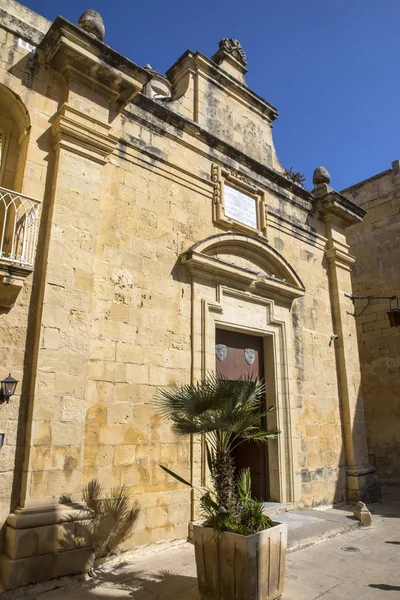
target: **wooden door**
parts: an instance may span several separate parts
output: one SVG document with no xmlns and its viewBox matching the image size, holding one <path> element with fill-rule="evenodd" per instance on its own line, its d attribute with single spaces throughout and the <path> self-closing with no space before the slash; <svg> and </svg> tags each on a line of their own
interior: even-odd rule
<svg viewBox="0 0 400 600">
<path fill-rule="evenodd" d="M 237 379 L 241 377 L 250 375 L 254 378 L 264 379 L 264 365 L 263 338 L 221 329 L 216 329 L 216 372 L 229 379 Z M 249 466 L 251 471 L 253 497 L 262 500 L 269 500 L 268 453 L 268 449 L 266 444 L 250 441 L 242 443 L 234 452 L 236 470 Z"/>
</svg>

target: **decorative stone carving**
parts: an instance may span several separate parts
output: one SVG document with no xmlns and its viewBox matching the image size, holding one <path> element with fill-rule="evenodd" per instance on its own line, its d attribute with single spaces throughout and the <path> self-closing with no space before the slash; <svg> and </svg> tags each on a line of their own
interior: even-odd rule
<svg viewBox="0 0 400 600">
<path fill-rule="evenodd" d="M 226 359 L 227 355 L 227 346 L 224 344 L 216 344 L 215 348 L 216 354 L 217 359 L 221 362 L 222 362 Z"/>
<path fill-rule="evenodd" d="M 213 192 L 213 199 L 214 211 L 219 213 L 219 209 L 221 205 L 221 180 L 220 169 L 218 165 L 214 164 L 213 163 L 211 171 L 211 179 L 214 187 Z"/>
<path fill-rule="evenodd" d="M 222 167 L 214 163 L 211 170 L 211 179 L 214 188 L 213 193 L 213 211 L 214 221 L 225 228 L 242 230 L 254 232 L 254 229 L 258 229 L 263 236 L 266 237 L 266 219 L 267 211 L 265 199 L 265 192 L 260 188 L 249 178 L 230 167 Z M 226 213 L 225 197 L 229 186 L 250 197 L 254 198 L 256 205 L 255 223 L 250 225 L 245 222 L 239 221 L 232 215 Z"/>
<path fill-rule="evenodd" d="M 247 57 L 239 41 L 235 39 L 231 38 L 223 38 L 219 43 L 220 50 L 230 54 L 244 66 L 246 66 L 247 62 Z"/>
<path fill-rule="evenodd" d="M 321 166 L 320 166 L 315 169 L 315 170 L 313 174 L 313 183 L 316 187 L 317 186 L 324 184 L 329 185 L 331 178 L 329 173 L 325 167 Z"/>
<path fill-rule="evenodd" d="M 147 84 L 143 90 L 145 95 L 150 98 L 161 99 L 171 98 L 171 85 L 167 78 L 153 69 L 149 63 L 143 68 L 151 74 L 151 80 Z"/>
<path fill-rule="evenodd" d="M 247 348 L 244 350 L 245 358 L 245 359 L 248 365 L 253 365 L 255 361 L 256 353 L 254 349 Z"/>
<path fill-rule="evenodd" d="M 359 520 L 362 526 L 366 526 L 367 527 L 372 525 L 372 520 L 371 513 L 363 502 L 359 501 L 355 506 L 354 511 L 353 513 L 355 518 Z"/>
<path fill-rule="evenodd" d="M 104 40 L 105 34 L 105 26 L 102 17 L 96 10 L 90 9 L 84 12 L 79 18 L 77 26 L 91 35 L 102 41 Z"/>
<path fill-rule="evenodd" d="M 226 170 L 231 176 L 231 177 L 244 183 L 249 187 L 255 189 L 253 190 L 257 190 L 257 186 L 254 183 L 254 182 L 244 175 L 236 171 L 235 169 L 227 167 Z"/>
</svg>

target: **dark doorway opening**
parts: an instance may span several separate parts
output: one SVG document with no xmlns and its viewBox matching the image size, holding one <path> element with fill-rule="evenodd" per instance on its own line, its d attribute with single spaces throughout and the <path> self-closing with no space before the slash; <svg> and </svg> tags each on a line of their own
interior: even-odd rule
<svg viewBox="0 0 400 600">
<path fill-rule="evenodd" d="M 264 379 L 264 359 L 263 338 L 256 336 L 220 329 L 216 329 L 216 372 L 229 379 L 236 379 L 250 375 L 254 378 Z M 252 483 L 252 495 L 259 500 L 268 501 L 270 496 L 268 466 L 268 445 L 253 441 L 248 441 L 241 444 L 234 452 L 236 469 L 239 470 L 245 467 L 250 467 Z M 261 427 L 266 427 L 267 423 L 263 422 Z M 263 403 L 265 407 L 265 397 Z"/>
</svg>

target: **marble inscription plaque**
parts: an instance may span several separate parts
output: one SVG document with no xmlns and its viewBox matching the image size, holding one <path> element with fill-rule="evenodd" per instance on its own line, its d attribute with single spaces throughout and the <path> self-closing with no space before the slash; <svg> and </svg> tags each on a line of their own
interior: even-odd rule
<svg viewBox="0 0 400 600">
<path fill-rule="evenodd" d="M 255 198 L 230 186 L 225 184 L 224 187 L 224 194 L 225 216 L 236 220 L 256 229 L 258 225 L 257 220 L 257 202 Z"/>
</svg>

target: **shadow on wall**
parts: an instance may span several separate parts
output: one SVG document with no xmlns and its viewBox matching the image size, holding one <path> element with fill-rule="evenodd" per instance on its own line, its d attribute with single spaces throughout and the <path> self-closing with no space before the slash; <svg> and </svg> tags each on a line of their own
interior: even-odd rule
<svg viewBox="0 0 400 600">
<path fill-rule="evenodd" d="M 99 558 L 113 554 L 117 550 L 118 546 L 129 538 L 136 526 L 140 513 L 140 506 L 137 500 L 133 500 L 127 493 L 125 486 L 112 489 L 109 496 L 105 496 L 104 489 L 98 480 L 93 479 L 85 486 L 82 496 L 84 503 L 92 512 L 93 516 L 92 520 L 83 520 L 80 532 L 81 540 L 77 539 L 73 540 L 77 546 L 84 544 L 86 540 L 90 539 L 95 551 L 95 558 Z M 71 497 L 65 496 L 60 499 L 61 504 L 72 505 Z M 65 546 L 70 548 L 70 541 L 66 533 Z"/>
<path fill-rule="evenodd" d="M 353 424 L 351 435 L 353 450 L 346 448 L 346 423 L 347 419 L 340 388 L 339 372 L 338 375 L 338 382 L 340 409 L 342 440 L 340 463 L 341 467 L 339 471 L 335 496 L 335 502 L 350 504 L 354 504 L 360 500 L 368 504 L 381 501 L 381 495 L 374 471 L 373 472 L 358 476 L 359 494 L 355 493 L 353 498 L 349 497 L 347 470 L 352 463 L 360 467 L 373 467 L 368 462 L 368 454 L 362 460 L 362 447 L 366 442 L 366 433 L 364 417 L 364 408 L 362 387 L 360 386 L 358 390 L 356 405 L 354 408 L 349 410 Z"/>
</svg>

